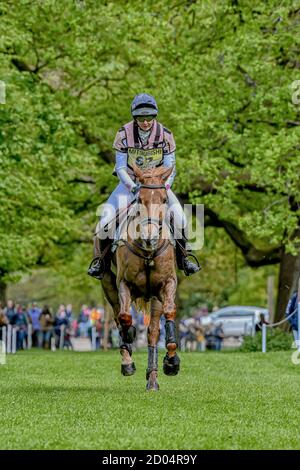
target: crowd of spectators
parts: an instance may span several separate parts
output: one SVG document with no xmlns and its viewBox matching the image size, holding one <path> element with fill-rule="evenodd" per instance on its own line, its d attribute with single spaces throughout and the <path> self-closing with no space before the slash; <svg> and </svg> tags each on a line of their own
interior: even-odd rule
<svg viewBox="0 0 300 470">
<path fill-rule="evenodd" d="M 16 329 L 16 346 L 17 350 L 27 348 L 30 340 L 32 347 L 50 349 L 51 345 L 58 348 L 62 342 L 63 347 L 72 348 L 71 336 L 82 336 L 91 337 L 91 330 L 95 325 L 98 337 L 99 339 L 103 330 L 104 316 L 104 310 L 102 307 L 94 308 L 90 308 L 85 305 L 82 306 L 79 316 L 75 315 L 71 304 L 66 305 L 60 305 L 55 314 L 47 304 L 41 309 L 35 301 L 29 306 L 19 304 L 15 304 L 13 300 L 8 300 L 6 306 L 0 306 L 0 341 L 2 338 L 2 327 L 7 327 L 10 325 Z M 98 344 L 100 347 L 100 342 L 98 339 Z"/>
<path fill-rule="evenodd" d="M 35 301 L 29 306 L 15 304 L 13 300 L 8 300 L 5 306 L 0 306 L 0 341 L 2 338 L 2 327 L 10 326 L 16 329 L 16 350 L 28 348 L 28 342 L 34 347 L 47 349 L 60 347 L 72 349 L 72 343 L 71 338 L 89 338 L 91 342 L 94 338 L 96 350 L 104 347 L 105 325 L 105 315 L 103 306 L 93 307 L 84 304 L 78 313 L 74 312 L 71 304 L 59 306 L 54 315 L 52 308 L 46 305 L 41 309 Z M 137 330 L 137 335 L 135 347 L 142 347 L 147 346 L 147 327 L 144 323 L 144 316 L 133 308 L 131 310 L 133 322 Z M 107 332 L 106 347 L 111 348 L 119 348 L 119 331 L 115 324 L 114 320 L 109 320 L 107 327 Z M 161 341 L 162 345 L 164 342 L 164 328 L 162 328 Z"/>
<path fill-rule="evenodd" d="M 208 323 L 201 320 L 208 315 L 208 308 L 202 308 L 197 311 L 194 316 L 186 318 L 180 320 L 179 325 L 179 335 L 180 349 L 186 351 L 197 351 L 214 350 L 219 351 L 223 348 L 224 332 L 222 322 L 215 323 L 211 322 Z M 213 311 L 217 310 L 219 307 L 215 307 Z"/>
<path fill-rule="evenodd" d="M 6 306 L 0 308 L 0 341 L 2 337 L 2 328 L 10 325 L 16 329 L 16 350 L 28 348 L 28 341 L 34 347 L 47 349 L 60 347 L 72 349 L 71 337 L 80 338 L 89 338 L 92 342 L 92 329 L 94 333 L 95 348 L 100 349 L 104 347 L 105 325 L 105 315 L 103 306 L 93 307 L 83 304 L 78 314 L 74 313 L 71 304 L 65 305 L 60 305 L 54 314 L 52 308 L 46 305 L 41 309 L 35 301 L 29 306 L 15 304 L 12 300 L 8 300 Z M 178 331 L 179 346 L 182 350 L 193 351 L 202 351 L 206 349 L 221 350 L 223 337 L 222 325 L 211 325 L 203 326 L 200 317 L 196 316 L 180 320 Z M 131 311 L 133 323 L 136 327 L 137 335 L 134 347 L 139 348 L 147 347 L 147 328 L 143 314 L 132 307 Z M 106 348 L 119 348 L 119 331 L 112 319 L 106 327 Z M 162 315 L 160 326 L 160 336 L 157 347 L 165 349 L 165 319 Z"/>
</svg>

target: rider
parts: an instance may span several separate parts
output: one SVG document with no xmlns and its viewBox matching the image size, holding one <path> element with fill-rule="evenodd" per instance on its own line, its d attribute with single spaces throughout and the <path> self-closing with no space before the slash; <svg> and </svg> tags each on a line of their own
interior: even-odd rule
<svg viewBox="0 0 300 470">
<path fill-rule="evenodd" d="M 185 216 L 179 201 L 170 189 L 174 180 L 176 172 L 175 167 L 175 142 L 172 133 L 156 120 L 158 109 L 155 99 L 149 94 L 143 93 L 136 96 L 133 100 L 131 106 L 132 121 L 126 124 L 117 132 L 113 147 L 116 151 L 116 160 L 115 173 L 120 181 L 108 200 L 102 213 L 98 227 L 101 232 L 116 215 L 116 209 L 120 207 L 121 200 L 121 208 L 131 203 L 139 189 L 139 185 L 136 181 L 131 165 L 135 164 L 142 169 L 152 168 L 162 165 L 167 168 L 173 167 L 173 171 L 164 184 L 168 193 L 168 204 L 175 208 L 174 212 L 174 224 L 182 234 L 179 243 L 176 238 L 176 255 L 178 268 L 183 270 L 187 276 L 199 271 L 201 267 L 188 259 L 189 254 L 186 248 L 187 239 L 183 228 L 186 224 Z M 96 236 L 94 240 L 94 258 L 88 270 L 88 274 L 98 279 L 102 279 L 105 272 L 109 269 L 111 237 Z"/>
</svg>

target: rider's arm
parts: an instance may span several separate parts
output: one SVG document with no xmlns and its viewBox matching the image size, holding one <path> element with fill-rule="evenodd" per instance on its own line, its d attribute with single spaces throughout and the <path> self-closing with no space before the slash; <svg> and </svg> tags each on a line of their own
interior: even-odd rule
<svg viewBox="0 0 300 470">
<path fill-rule="evenodd" d="M 164 128 L 164 143 L 163 150 L 164 156 L 163 165 L 167 168 L 173 167 L 173 170 L 171 174 L 166 181 L 165 185 L 167 189 L 170 189 L 173 183 L 176 173 L 176 167 L 175 154 L 176 146 L 173 133 L 166 128 Z"/>
<path fill-rule="evenodd" d="M 175 152 L 171 152 L 173 153 L 166 154 L 164 157 L 163 166 L 167 168 L 173 167 L 173 170 L 171 174 L 168 178 L 165 183 L 165 185 L 167 189 L 171 188 L 172 185 L 175 177 L 176 175 L 176 165 Z"/>
<path fill-rule="evenodd" d="M 132 180 L 127 171 L 127 153 L 116 151 L 116 161 L 115 170 L 119 179 L 129 190 L 130 191 L 134 188 L 136 187 L 136 183 Z"/>
</svg>

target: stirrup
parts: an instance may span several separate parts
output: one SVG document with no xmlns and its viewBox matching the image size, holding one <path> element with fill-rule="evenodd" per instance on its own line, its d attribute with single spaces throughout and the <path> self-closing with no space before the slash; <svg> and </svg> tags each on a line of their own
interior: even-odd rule
<svg viewBox="0 0 300 470">
<path fill-rule="evenodd" d="M 198 260 L 195 255 L 194 255 L 190 253 L 185 257 L 183 265 L 183 270 L 186 276 L 189 276 L 195 273 L 200 271 L 202 268 Z M 188 270 L 185 266 L 185 262 L 190 263 L 191 266 L 193 270 L 192 271 L 188 271 Z M 189 261 L 188 258 L 188 257 L 192 257 L 196 262 L 196 264 Z"/>
<path fill-rule="evenodd" d="M 95 257 L 91 262 L 88 269 L 87 274 L 94 278 L 99 279 L 97 280 L 102 280 L 105 273 L 105 265 L 104 260 L 100 257 Z M 99 263 L 99 265 L 96 269 L 95 263 L 96 264 Z"/>
</svg>

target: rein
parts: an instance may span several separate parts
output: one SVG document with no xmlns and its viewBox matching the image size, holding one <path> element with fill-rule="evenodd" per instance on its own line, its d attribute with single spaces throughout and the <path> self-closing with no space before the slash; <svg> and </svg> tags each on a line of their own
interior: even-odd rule
<svg viewBox="0 0 300 470">
<path fill-rule="evenodd" d="M 146 281 L 147 296 L 146 300 L 149 300 L 151 297 L 150 269 L 154 266 L 154 259 L 160 255 L 168 248 L 170 244 L 170 240 L 164 240 L 161 246 L 147 254 L 145 254 L 148 250 L 142 247 L 139 243 L 134 240 L 130 243 L 126 240 L 122 240 L 125 245 L 132 253 L 145 261 Z M 160 220 L 156 218 L 146 217 L 139 222 L 143 225 L 152 223 L 157 225 L 159 229 L 159 233 L 161 234 L 162 228 L 162 224 Z M 139 191 L 141 188 L 150 189 L 166 189 L 165 185 L 161 184 L 142 184 L 139 187 Z M 128 224 L 131 223 L 129 219 Z"/>
</svg>

